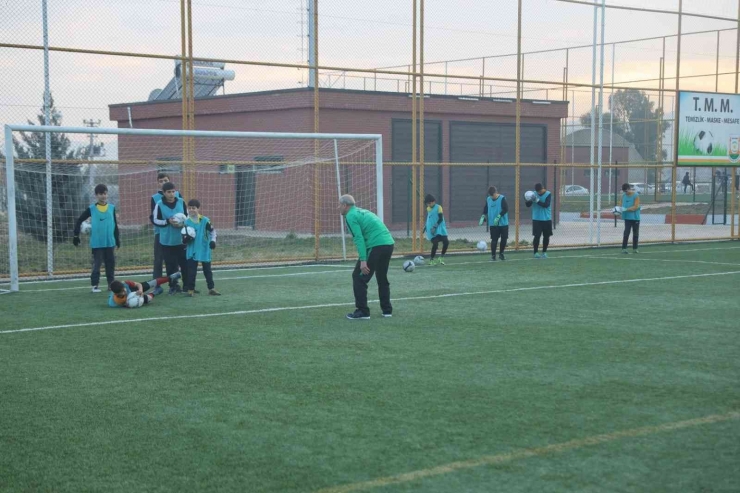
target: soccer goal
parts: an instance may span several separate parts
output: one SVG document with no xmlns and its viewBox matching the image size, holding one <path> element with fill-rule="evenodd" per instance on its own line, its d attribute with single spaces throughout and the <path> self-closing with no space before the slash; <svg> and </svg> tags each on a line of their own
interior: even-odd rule
<svg viewBox="0 0 740 493">
<path fill-rule="evenodd" d="M 0 270 L 0 289 L 18 290 L 19 280 L 85 276 L 90 270 L 89 224 L 82 224 L 79 248 L 72 244 L 77 218 L 97 200 L 93 190 L 98 183 L 108 186 L 107 202 L 115 206 L 121 246 L 116 252 L 116 273 L 151 272 L 154 260 L 154 227 L 150 220 L 151 206 L 160 188 L 157 178 L 166 175 L 186 202 L 193 198 L 201 202 L 201 214 L 209 217 L 219 236 L 213 258 L 214 267 L 283 264 L 346 258 L 347 247 L 343 221 L 337 208 L 339 194 L 351 193 L 359 206 L 383 215 L 382 139 L 380 135 L 233 132 L 98 128 L 88 128 L 23 125 L 6 125 L 4 135 L 4 165 L 0 178 L 0 245 Z"/>
</svg>

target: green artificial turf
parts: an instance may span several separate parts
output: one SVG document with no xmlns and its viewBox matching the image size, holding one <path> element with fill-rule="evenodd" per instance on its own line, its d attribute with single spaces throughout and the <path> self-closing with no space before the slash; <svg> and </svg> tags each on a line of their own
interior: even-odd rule
<svg viewBox="0 0 740 493">
<path fill-rule="evenodd" d="M 740 243 L 723 243 L 643 247 L 638 255 L 621 255 L 617 249 L 556 251 L 546 260 L 532 260 L 530 251 L 510 252 L 506 262 L 489 262 L 487 254 L 448 256 L 446 266 L 425 266 L 404 274 L 400 258 L 392 261 L 390 278 L 394 307 L 393 318 L 382 318 L 374 301 L 370 321 L 348 321 L 343 316 L 353 308 L 350 264 L 216 272 L 216 287 L 224 296 L 159 296 L 152 305 L 133 310 L 107 308 L 107 294 L 91 294 L 86 280 L 23 284 L 19 293 L 0 295 L 0 492 L 308 492 L 354 485 L 341 491 L 415 492 L 736 491 L 740 480 L 740 413 L 740 373 Z M 669 424 L 718 415 L 721 420 L 670 429 Z M 501 456 L 489 463 L 439 470 L 439 466 Z M 574 446 L 528 455 L 521 451 L 570 442 Z M 592 443 L 589 438 L 609 434 L 615 438 Z M 377 300 L 376 283 L 370 282 L 370 300 Z M 635 436 L 618 432 L 647 428 Z M 197 286 L 206 293 L 202 274 Z"/>
</svg>

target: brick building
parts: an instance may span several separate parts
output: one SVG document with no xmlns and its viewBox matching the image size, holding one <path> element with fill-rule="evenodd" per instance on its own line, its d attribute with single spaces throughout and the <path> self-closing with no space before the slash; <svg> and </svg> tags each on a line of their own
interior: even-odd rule
<svg viewBox="0 0 740 493">
<path fill-rule="evenodd" d="M 425 193 L 433 193 L 445 208 L 447 218 L 451 227 L 473 224 L 479 218 L 488 185 L 495 184 L 503 194 L 513 196 L 515 171 L 513 166 L 450 166 L 443 163 L 513 163 L 515 159 L 515 100 L 433 95 L 425 98 Z M 411 98 L 409 94 L 335 89 L 320 89 L 320 132 L 381 134 L 383 138 L 383 157 L 385 162 L 407 162 L 411 160 Z M 295 132 L 313 132 L 313 89 L 300 88 L 274 91 L 197 98 L 195 105 L 195 121 L 197 130 Z M 560 122 L 567 114 L 567 102 L 523 100 L 521 107 L 521 162 L 531 164 L 522 168 L 521 187 L 529 190 L 536 181 L 552 186 L 555 175 L 554 169 L 532 164 L 556 162 L 560 154 Z M 209 214 L 217 220 L 221 228 L 245 226 L 257 229 L 272 229 L 263 212 L 279 206 L 265 197 L 258 201 L 248 195 L 287 179 L 288 175 L 261 175 L 246 187 L 227 174 L 205 178 L 213 183 L 196 183 L 196 189 L 216 187 L 220 191 L 217 204 L 210 204 Z M 110 106 L 110 118 L 121 127 L 156 129 L 182 129 L 180 100 L 117 104 Z M 404 228 L 409 220 L 410 169 L 406 166 L 394 165 L 384 169 L 384 221 L 392 228 Z M 128 216 L 148 215 L 148 207 L 133 198 L 133 194 L 153 188 L 157 181 L 152 177 L 122 180 L 120 209 Z M 138 137 L 122 136 L 119 140 L 119 159 L 178 159 L 182 154 L 172 150 L 169 155 L 151 155 L 151 150 L 143 150 Z M 251 160 L 269 155 L 278 160 L 289 159 L 279 149 L 261 150 L 259 156 L 239 156 Z M 322 204 L 322 215 L 336 216 L 335 202 Z M 310 201 L 310 190 L 305 190 L 305 196 L 296 197 L 297 201 Z M 238 213 L 243 203 L 251 203 L 250 210 Z M 196 149 L 196 159 L 207 159 L 202 150 Z"/>
</svg>

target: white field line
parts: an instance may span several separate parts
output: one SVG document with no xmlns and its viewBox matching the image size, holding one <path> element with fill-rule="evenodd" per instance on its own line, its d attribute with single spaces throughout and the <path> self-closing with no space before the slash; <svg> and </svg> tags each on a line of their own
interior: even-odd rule
<svg viewBox="0 0 740 493">
<path fill-rule="evenodd" d="M 297 310 L 304 310 L 334 307 L 352 307 L 354 303 L 332 303 L 326 304 L 268 308 L 204 314 L 195 314 L 160 317 L 149 317 L 145 318 L 94 322 L 48 326 L 0 331 L 0 334 L 6 334 L 80 327 L 126 324 L 131 323 L 183 319 L 206 318 L 222 316 L 244 315 Z M 393 298 L 393 302 L 404 301 L 421 300 L 423 301 L 444 298 L 498 294 L 555 289 L 610 285 L 631 283 L 710 277 L 740 274 L 740 270 L 726 272 L 646 278 L 595 282 L 526 287 L 507 289 L 451 293 L 424 296 Z M 369 303 L 378 303 L 375 299 Z"/>
<path fill-rule="evenodd" d="M 250 267 L 227 269 L 214 269 L 213 273 L 236 272 L 258 270 L 287 269 L 306 268 L 315 268 L 319 267 L 328 268 L 346 268 L 346 265 L 322 264 L 308 264 L 306 265 L 272 266 L 258 267 Z M 59 279 L 50 279 L 30 281 L 21 281 L 21 285 L 68 282 L 83 281 L 88 280 L 89 276 L 85 277 L 79 277 Z M 144 277 L 144 275 L 137 274 L 136 277 Z"/>
<path fill-rule="evenodd" d="M 224 278 L 216 277 L 216 281 L 237 280 L 257 278 L 285 277 L 346 272 L 352 270 L 339 270 L 343 268 L 348 269 L 347 265 L 328 265 L 318 264 L 317 265 L 262 267 L 243 269 L 214 270 L 214 274 L 225 272 L 243 271 L 267 269 L 305 268 L 316 267 L 332 267 L 338 270 L 334 271 L 307 272 L 283 274 L 248 276 L 228 277 Z M 621 260 L 628 260 L 628 258 L 616 257 L 622 252 L 611 252 L 600 255 L 596 255 L 591 253 L 583 255 L 557 255 L 546 260 L 571 259 L 584 259 L 617 258 Z M 740 247 L 724 247 L 718 248 L 687 249 L 660 251 L 646 251 L 638 255 L 653 254 L 660 254 L 718 250 L 740 250 Z M 90 289 L 90 286 L 77 286 L 68 288 L 30 289 L 21 289 L 21 293 L 71 290 L 72 289 Z M 78 281 L 85 281 L 84 277 L 74 279 L 46 280 L 22 282 L 24 284 L 48 283 Z M 479 261 L 455 262 L 449 265 L 465 265 L 488 264 L 490 260 Z M 736 266 L 740 264 L 710 262 L 702 261 L 684 261 L 686 262 Z M 510 259 L 504 262 L 529 261 L 541 260 L 529 257 L 523 258 Z M 659 259 L 666 262 L 685 262 L 678 260 L 671 260 Z M 632 259 L 637 260 L 651 260 L 649 259 Z"/>
<path fill-rule="evenodd" d="M 352 272 L 352 268 L 345 270 L 338 270 L 311 272 L 304 272 L 283 274 L 243 276 L 220 278 L 217 277 L 213 280 L 218 281 L 251 279 L 266 278 L 275 278 L 313 275 L 322 274 L 331 274 Z M 92 287 L 88 286 L 77 286 L 62 288 L 36 289 L 26 289 L 19 291 L 21 293 L 57 291 L 65 291 L 69 290 L 86 289 L 88 290 Z"/>
<path fill-rule="evenodd" d="M 602 260 L 600 259 L 623 261 L 638 261 L 657 262 L 680 263 L 687 263 L 709 265 L 725 266 L 740 267 L 740 262 L 736 263 L 718 262 L 695 260 L 682 260 L 660 259 L 655 259 L 637 258 L 633 255 L 628 256 L 614 257 L 594 256 L 590 258 Z"/>
</svg>

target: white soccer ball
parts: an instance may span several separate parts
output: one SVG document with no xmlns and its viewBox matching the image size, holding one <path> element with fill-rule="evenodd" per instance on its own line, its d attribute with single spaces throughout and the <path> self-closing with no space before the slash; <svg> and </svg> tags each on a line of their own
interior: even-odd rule
<svg viewBox="0 0 740 493">
<path fill-rule="evenodd" d="M 136 308 L 140 307 L 144 304 L 144 300 L 143 296 L 139 296 L 136 292 L 132 292 L 128 294 L 126 302 L 126 306 L 130 308 Z"/>
<path fill-rule="evenodd" d="M 183 241 L 186 244 L 193 240 L 196 236 L 196 232 L 194 228 L 189 226 L 188 226 L 181 228 L 181 233 Z"/>
<path fill-rule="evenodd" d="M 479 251 L 484 252 L 486 251 L 487 245 L 485 241 L 482 240 L 477 243 L 477 247 Z"/>
<path fill-rule="evenodd" d="M 177 224 L 177 226 L 183 226 L 187 218 L 186 214 L 181 213 L 177 213 L 173 215 L 171 219 L 173 219 Z"/>
<path fill-rule="evenodd" d="M 621 215 L 623 211 L 622 207 L 620 206 L 614 206 L 612 210 L 612 213 L 615 215 Z"/>
<path fill-rule="evenodd" d="M 694 147 L 697 152 L 703 155 L 711 155 L 713 150 L 714 144 L 714 138 L 712 132 L 708 131 L 700 130 L 697 134 L 694 139 Z"/>
<path fill-rule="evenodd" d="M 408 260 L 403 263 L 403 270 L 406 272 L 413 272 L 415 268 L 415 265 L 413 261 L 409 260 Z"/>
<path fill-rule="evenodd" d="M 422 256 L 416 256 L 413 260 L 414 264 L 417 265 L 424 265 L 425 261 L 424 257 Z"/>
<path fill-rule="evenodd" d="M 92 228 L 91 223 L 92 222 L 86 221 L 81 224 L 81 233 L 84 234 L 88 234 L 90 233 Z"/>
<path fill-rule="evenodd" d="M 535 201 L 536 197 L 536 192 L 532 191 L 526 191 L 524 195 L 526 201 L 531 202 Z"/>
</svg>

